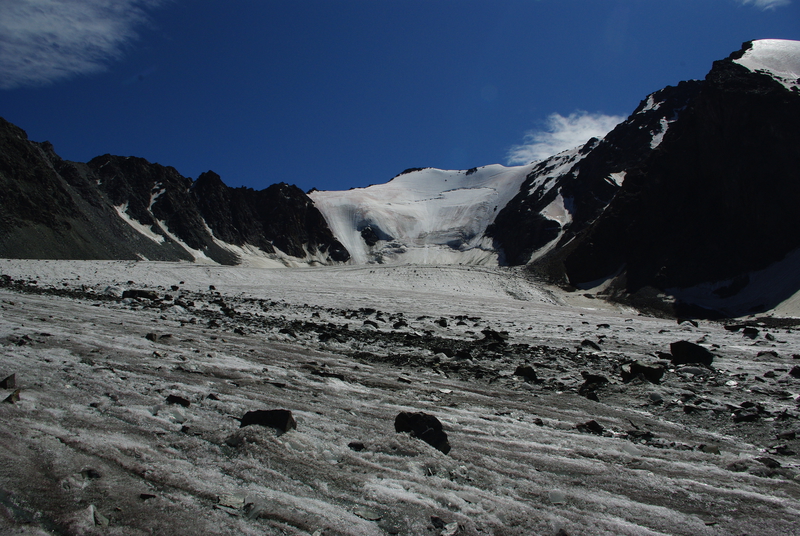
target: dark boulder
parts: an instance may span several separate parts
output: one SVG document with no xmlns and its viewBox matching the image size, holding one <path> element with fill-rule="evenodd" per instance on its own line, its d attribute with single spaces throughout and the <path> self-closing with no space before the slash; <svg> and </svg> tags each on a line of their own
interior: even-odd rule
<svg viewBox="0 0 800 536">
<path fill-rule="evenodd" d="M 395 419 L 395 431 L 399 433 L 410 433 L 411 436 L 422 440 L 446 455 L 451 449 L 446 433 L 444 431 L 441 423 L 435 416 L 421 412 L 400 412 Z"/>
<path fill-rule="evenodd" d="M 742 331 L 743 336 L 748 338 L 753 339 L 757 338 L 759 334 L 759 330 L 756 328 L 751 326 L 747 326 L 749 327 L 745 327 Z"/>
<path fill-rule="evenodd" d="M 670 350 L 672 357 L 671 362 L 676 365 L 691 364 L 701 364 L 709 367 L 713 363 L 714 356 L 709 350 L 697 344 L 686 341 L 678 341 L 670 344 Z"/>
<path fill-rule="evenodd" d="M 138 289 L 132 289 L 123 291 L 122 298 L 124 299 L 128 298 L 135 299 L 147 299 L 155 301 L 159 299 L 158 294 L 154 291 Z"/>
<path fill-rule="evenodd" d="M 20 397 L 21 389 L 16 389 L 15 391 L 4 399 L 4 402 L 13 404 L 19 401 Z"/>
<path fill-rule="evenodd" d="M 287 432 L 292 429 L 296 429 L 297 425 L 291 411 L 283 409 L 275 410 L 261 410 L 249 411 L 244 415 L 240 421 L 240 428 L 252 425 L 256 425 L 273 428 L 283 432 Z"/>
<path fill-rule="evenodd" d="M 596 343 L 595 342 L 588 339 L 586 339 L 581 342 L 581 347 L 585 347 L 590 348 L 594 350 L 599 351 L 601 350 L 601 347 Z"/>
<path fill-rule="evenodd" d="M 522 377 L 525 381 L 530 382 L 539 382 L 537 374 L 533 367 L 529 365 L 519 365 L 514 372 L 514 376 Z"/>
<path fill-rule="evenodd" d="M 166 402 L 169 404 L 176 404 L 185 407 L 189 407 L 191 403 L 188 399 L 180 396 L 171 394 L 166 397 Z"/>
<path fill-rule="evenodd" d="M 599 401 L 596 390 L 609 382 L 607 378 L 601 375 L 594 374 L 583 371 L 581 374 L 584 379 L 584 383 L 579 387 L 578 392 L 579 395 L 594 401 Z"/>
<path fill-rule="evenodd" d="M 665 368 L 661 365 L 648 365 L 640 361 L 639 360 L 622 367 L 621 373 L 623 382 L 627 383 L 631 381 L 635 378 L 640 377 L 651 383 L 659 383 L 665 372 Z"/>
<path fill-rule="evenodd" d="M 756 421 L 760 419 L 760 415 L 758 409 L 753 407 L 738 409 L 733 413 L 732 419 L 734 423 L 748 422 L 752 422 Z"/>
<path fill-rule="evenodd" d="M 591 433 L 597 435 L 602 435 L 605 430 L 603 426 L 598 423 L 594 420 L 591 420 L 584 423 L 577 424 L 576 427 L 579 431 L 586 433 Z"/>
<path fill-rule="evenodd" d="M 15 374 L 12 374 L 0 381 L 0 388 L 5 389 L 12 389 L 16 388 L 16 378 Z"/>
<path fill-rule="evenodd" d="M 508 341 L 509 335 L 507 331 L 499 332 L 488 328 L 481 331 L 485 338 L 480 341 L 482 342 L 493 343 L 499 343 L 504 344 Z"/>
</svg>

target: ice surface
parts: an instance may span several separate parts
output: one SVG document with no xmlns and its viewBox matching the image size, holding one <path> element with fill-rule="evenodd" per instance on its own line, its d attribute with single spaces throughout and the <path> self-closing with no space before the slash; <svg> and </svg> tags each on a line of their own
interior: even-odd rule
<svg viewBox="0 0 800 536">
<path fill-rule="evenodd" d="M 450 171 L 435 169 L 426 169 L 403 174 L 384 184 L 344 191 L 319 191 L 309 194 L 317 207 L 321 211 L 337 239 L 348 249 L 353 264 L 365 264 L 369 262 L 394 263 L 455 263 L 459 259 L 472 264 L 497 264 L 497 254 L 485 248 L 483 234 L 498 212 L 518 193 L 520 186 L 533 166 L 506 167 L 499 165 L 489 165 L 469 171 Z M 380 240 L 374 247 L 369 247 L 360 233 L 365 227 L 370 227 Z"/>
<path fill-rule="evenodd" d="M 733 61 L 755 72 L 764 72 L 777 80 L 789 90 L 800 87 L 800 41 L 774 39 L 754 40 L 751 48 L 740 58 Z"/>
<path fill-rule="evenodd" d="M 787 374 L 800 350 L 800 331 L 765 327 L 754 341 L 710 321 L 691 324 L 650 317 L 588 296 L 538 285 L 517 270 L 469 266 L 351 266 L 269 270 L 188 263 L 0 260 L 0 273 L 19 280 L 36 279 L 23 293 L 0 288 L 0 377 L 15 372 L 21 393 L 17 404 L 0 404 L 0 532 L 12 534 L 276 534 L 379 535 L 399 528 L 401 534 L 430 534 L 431 515 L 467 535 L 552 534 L 561 527 L 569 534 L 791 535 L 800 511 L 798 455 L 773 453 L 778 442 L 797 449 L 797 440 L 775 440 L 776 432 L 797 429 L 796 399 L 800 381 Z M 661 384 L 620 381 L 619 366 L 637 358 L 652 362 L 676 340 L 698 341 L 716 354 L 714 369 L 696 376 L 669 366 Z M 393 421 L 399 411 L 426 411 L 441 420 L 453 449 L 447 456 L 406 434 L 394 434 Z M 247 410 L 291 409 L 299 426 L 284 434 L 236 422 Z M 158 303 L 102 297 L 107 287 L 153 289 L 166 299 Z M 606 375 L 610 381 L 595 402 L 578 395 L 583 370 Z M 415 345 L 430 338 L 438 344 L 465 343 L 472 358 L 449 357 Z M 730 409 L 748 402 L 765 409 L 760 422 L 733 424 Z M 485 329 L 508 332 L 508 343 L 497 353 L 480 342 Z M 542 383 L 529 383 L 512 373 L 524 361 L 535 366 Z M 574 426 L 593 418 L 606 429 L 604 436 L 581 433 Z M 627 430 L 654 433 L 653 441 L 631 440 Z M 188 408 L 166 404 L 168 394 L 191 400 Z M 771 471 L 756 458 L 778 459 L 781 468 Z M 603 350 L 579 349 L 587 339 L 595 341 Z M 373 320 L 379 328 L 362 330 L 363 319 Z M 172 335 L 152 341 L 144 336 L 153 332 Z M 342 340 L 320 336 L 332 327 Z M 358 452 L 347 446 L 361 440 L 367 448 Z M 653 391 L 663 396 L 661 405 L 650 402 Z M 100 527 L 90 508 L 110 523 Z M 447 328 L 432 322 L 444 316 Z M 408 326 L 391 327 L 401 317 Z"/>
</svg>

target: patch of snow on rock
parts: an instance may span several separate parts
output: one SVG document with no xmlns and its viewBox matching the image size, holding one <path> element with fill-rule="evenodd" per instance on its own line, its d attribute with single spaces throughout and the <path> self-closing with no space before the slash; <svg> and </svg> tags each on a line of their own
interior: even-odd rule
<svg viewBox="0 0 800 536">
<path fill-rule="evenodd" d="M 148 238 L 159 244 L 163 243 L 165 240 L 163 236 L 153 232 L 151 227 L 142 224 L 127 214 L 128 203 L 114 207 L 120 217 L 133 228 L 138 232 Z"/>
</svg>

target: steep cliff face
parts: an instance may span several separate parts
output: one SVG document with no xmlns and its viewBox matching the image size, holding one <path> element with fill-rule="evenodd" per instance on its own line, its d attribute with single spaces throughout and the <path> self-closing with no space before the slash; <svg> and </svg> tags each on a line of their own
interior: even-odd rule
<svg viewBox="0 0 800 536">
<path fill-rule="evenodd" d="M 151 246 L 149 241 L 120 219 L 96 185 L 89 169 L 84 165 L 64 161 L 56 155 L 51 144 L 30 142 L 23 130 L 0 118 L 0 256 L 22 258 L 103 259 L 137 259 L 145 255 L 149 258 L 162 259 L 191 258 L 182 251 L 167 252 Z"/>
<path fill-rule="evenodd" d="M 540 162 L 529 174 L 519 193 L 499 214 L 487 232 L 495 240 L 495 246 L 502 251 L 506 262 L 513 265 L 524 264 L 549 244 L 547 251 L 561 247 L 587 228 L 606 208 L 626 180 L 628 171 L 636 166 L 658 148 L 666 132 L 696 95 L 703 83 L 696 81 L 680 82 L 677 87 L 667 87 L 648 96 L 629 117 L 601 140 L 593 139 L 580 148 L 557 155 Z"/>
<path fill-rule="evenodd" d="M 800 92 L 765 70 L 752 70 L 736 61 L 750 53 L 753 43 L 746 43 L 741 51 L 715 63 L 699 91 L 653 151 L 641 163 L 627 170 L 625 182 L 606 210 L 582 236 L 565 261 L 566 274 L 572 284 L 580 286 L 624 271 L 626 291 L 633 293 L 648 285 L 660 289 L 681 288 L 740 277 L 773 264 L 800 246 L 800 210 L 800 128 Z"/>
<path fill-rule="evenodd" d="M 263 190 L 257 191 L 247 188 L 230 188 L 224 185 L 219 176 L 211 171 L 200 175 L 191 190 L 201 214 L 216 237 L 225 242 L 239 246 L 249 244 L 271 253 L 278 249 L 292 256 L 301 258 L 312 252 L 339 262 L 349 260 L 349 253 L 333 236 L 321 214 L 307 195 L 295 186 L 284 183 L 274 184 Z"/>
<path fill-rule="evenodd" d="M 173 168 L 151 163 L 141 158 L 102 155 L 85 164 L 63 161 L 49 143 L 30 142 L 23 130 L 2 120 L 0 129 L 0 256 L 37 258 L 92 259 L 209 260 L 224 264 L 238 264 L 245 249 L 280 260 L 290 256 L 297 262 L 347 261 L 349 254 L 333 237 L 322 216 L 307 196 L 296 187 L 280 184 L 261 191 L 228 188 L 214 172 L 205 173 L 195 183 Z"/>
</svg>

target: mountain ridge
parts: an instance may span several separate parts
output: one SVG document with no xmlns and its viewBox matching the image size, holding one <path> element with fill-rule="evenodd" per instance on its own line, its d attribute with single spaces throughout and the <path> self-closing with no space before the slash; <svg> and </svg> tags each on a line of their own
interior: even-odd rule
<svg viewBox="0 0 800 536">
<path fill-rule="evenodd" d="M 800 223 L 792 208 L 799 199 L 800 137 L 795 126 L 800 118 L 800 42 L 765 40 L 745 43 L 727 58 L 715 62 L 704 80 L 684 81 L 649 94 L 626 119 L 604 137 L 523 167 L 492 165 L 465 170 L 410 168 L 382 184 L 342 191 L 303 191 L 282 182 L 261 190 L 227 187 L 217 173 L 208 170 L 193 181 L 172 168 L 134 157 L 101 155 L 84 164 L 62 160 L 49 142 L 30 142 L 23 130 L 3 120 L 0 125 L 0 256 L 30 258 L 140 259 L 206 262 L 272 267 L 346 263 L 429 263 L 517 265 L 565 287 L 593 290 L 615 300 L 647 296 L 671 307 L 686 301 L 697 304 L 755 292 L 750 274 L 765 270 L 800 248 L 800 239 L 792 232 Z M 748 308 L 763 311 L 800 288 L 800 280 L 759 305 L 749 302 Z M 712 308 L 738 314 L 744 311 L 718 304 Z"/>
</svg>

